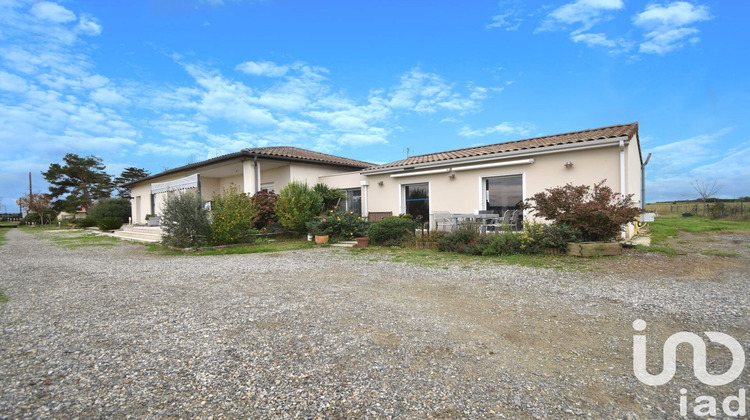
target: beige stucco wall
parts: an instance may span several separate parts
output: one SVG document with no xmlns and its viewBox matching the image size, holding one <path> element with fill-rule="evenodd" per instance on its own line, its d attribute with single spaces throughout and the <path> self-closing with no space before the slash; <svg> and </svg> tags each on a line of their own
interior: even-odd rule
<svg viewBox="0 0 750 420">
<path fill-rule="evenodd" d="M 627 189 L 626 194 L 633 194 L 633 201 L 637 203 L 640 207 L 641 195 L 641 156 L 640 154 L 636 134 L 634 141 L 631 141 L 626 147 L 626 153 Z"/>
<path fill-rule="evenodd" d="M 320 176 L 318 182 L 325 184 L 331 188 L 342 189 L 349 189 L 361 187 L 361 181 L 367 181 L 367 178 L 358 172 L 347 172 L 345 173 L 339 173 L 331 175 L 326 175 Z"/>
<path fill-rule="evenodd" d="M 320 177 L 344 172 L 342 168 L 322 165 L 318 165 L 294 162 L 290 166 L 290 181 L 295 181 L 306 182 L 308 185 L 313 186 L 319 182 Z"/>
<path fill-rule="evenodd" d="M 259 185 L 265 183 L 273 183 L 275 189 L 277 193 L 284 186 L 290 182 L 290 165 L 286 165 L 279 167 L 275 168 L 266 170 L 261 170 L 260 183 Z M 263 167 L 261 163 L 261 169 Z"/>
</svg>

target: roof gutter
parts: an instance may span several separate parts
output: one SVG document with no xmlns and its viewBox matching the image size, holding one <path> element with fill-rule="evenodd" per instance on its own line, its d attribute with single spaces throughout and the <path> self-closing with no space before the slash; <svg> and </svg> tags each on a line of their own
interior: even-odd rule
<svg viewBox="0 0 750 420">
<path fill-rule="evenodd" d="M 397 172 L 404 172 L 409 170 L 435 168 L 443 166 L 450 166 L 465 163 L 477 163 L 521 156 L 526 157 L 567 152 L 574 150 L 586 150 L 617 146 L 623 141 L 626 145 L 630 139 L 627 135 L 619 137 L 591 142 L 591 144 L 579 143 L 575 143 L 541 147 L 537 149 L 528 149 L 506 152 L 494 153 L 489 155 L 451 159 L 437 162 L 409 165 L 371 170 L 366 170 L 359 172 L 366 176 Z"/>
</svg>

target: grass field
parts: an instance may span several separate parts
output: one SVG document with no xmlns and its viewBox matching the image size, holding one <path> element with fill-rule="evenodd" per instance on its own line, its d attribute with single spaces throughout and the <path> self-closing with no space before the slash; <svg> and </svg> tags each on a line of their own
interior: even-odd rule
<svg viewBox="0 0 750 420">
<path fill-rule="evenodd" d="M 51 239 L 56 243 L 70 249 L 83 247 L 98 246 L 113 246 L 115 242 L 119 241 L 118 239 L 111 237 L 98 235 L 88 233 L 90 234 L 83 234 L 78 236 L 56 237 Z"/>
<path fill-rule="evenodd" d="M 652 239 L 652 244 L 657 245 L 663 244 L 667 238 L 676 238 L 680 230 L 694 233 L 714 231 L 737 231 L 750 232 L 750 220 L 746 221 L 739 221 L 723 219 L 712 220 L 699 217 L 686 217 L 671 215 L 663 215 L 657 217 L 651 225 Z"/>
</svg>

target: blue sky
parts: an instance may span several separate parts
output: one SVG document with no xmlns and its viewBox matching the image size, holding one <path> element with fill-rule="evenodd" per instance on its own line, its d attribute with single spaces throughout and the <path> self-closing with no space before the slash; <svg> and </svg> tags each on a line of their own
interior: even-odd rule
<svg viewBox="0 0 750 420">
<path fill-rule="evenodd" d="M 250 147 L 289 144 L 380 164 L 418 154 L 638 121 L 644 155 L 654 153 L 647 169 L 648 201 L 694 198 L 691 180 L 718 180 L 722 197 L 750 196 L 750 68 L 748 54 L 750 4 L 738 1 L 645 1 L 625 0 L 529 1 L 339 1 L 245 0 L 57 1 L 0 0 L 0 195 L 8 212 L 15 209 L 15 199 L 28 190 L 28 171 L 32 172 L 35 190 L 47 191 L 40 172 L 69 152 L 102 157 L 112 176 L 131 165 L 155 172 Z"/>
</svg>

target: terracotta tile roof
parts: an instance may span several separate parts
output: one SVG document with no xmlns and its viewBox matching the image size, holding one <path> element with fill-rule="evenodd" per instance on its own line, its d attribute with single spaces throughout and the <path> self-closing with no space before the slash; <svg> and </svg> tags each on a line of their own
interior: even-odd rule
<svg viewBox="0 0 750 420">
<path fill-rule="evenodd" d="M 346 171 L 350 170 L 354 171 L 369 168 L 375 165 L 370 163 L 317 152 L 289 146 L 275 146 L 273 147 L 267 147 L 243 149 L 239 152 L 223 155 L 203 161 L 186 165 L 161 172 L 133 182 L 122 184 L 125 187 L 130 187 L 138 183 L 171 174 L 195 170 L 195 169 L 240 158 L 248 158 L 255 155 L 271 159 L 275 158 L 282 160 L 298 161 L 333 165 L 342 167 L 342 171 Z"/>
<path fill-rule="evenodd" d="M 459 149 L 443 152 L 414 156 L 401 160 L 366 169 L 366 171 L 416 165 L 444 161 L 461 158 L 477 157 L 514 151 L 540 148 L 558 145 L 589 142 L 626 136 L 630 138 L 638 132 L 638 122 L 628 124 L 618 125 L 540 137 L 482 146 Z"/>
<path fill-rule="evenodd" d="M 264 147 L 248 149 L 243 149 L 242 153 L 253 155 L 271 157 L 286 158 L 338 165 L 346 166 L 358 169 L 368 168 L 374 166 L 372 163 L 365 162 L 317 152 L 290 146 L 273 146 L 271 147 Z"/>
</svg>

